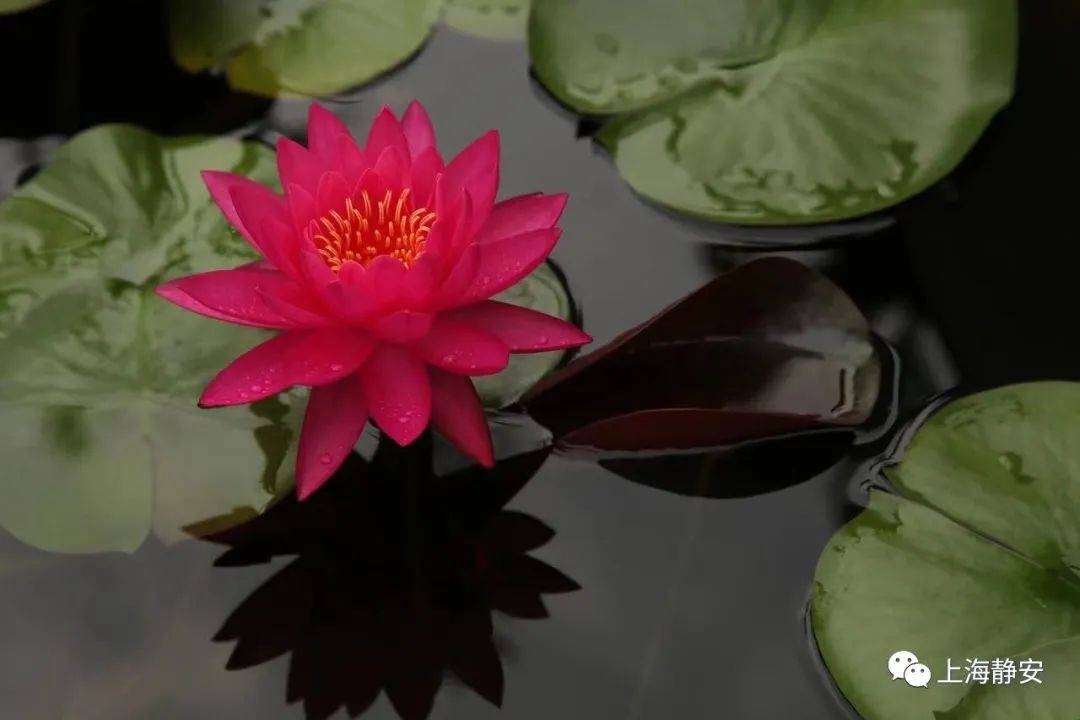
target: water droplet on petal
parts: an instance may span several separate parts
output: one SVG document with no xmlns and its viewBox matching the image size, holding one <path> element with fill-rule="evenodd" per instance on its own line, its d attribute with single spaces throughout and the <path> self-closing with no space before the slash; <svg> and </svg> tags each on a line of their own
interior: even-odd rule
<svg viewBox="0 0 1080 720">
<path fill-rule="evenodd" d="M 333 460 L 332 456 L 328 453 L 324 453 L 319 458 L 320 462 L 325 465 L 329 465 Z"/>
<path fill-rule="evenodd" d="M 261 386 L 257 384 L 253 384 L 250 388 L 251 392 L 256 393 L 258 393 L 262 391 L 262 387 Z"/>
<path fill-rule="evenodd" d="M 548 344 L 549 340 L 548 336 L 541 335 L 538 339 L 539 344 L 544 345 Z"/>
<path fill-rule="evenodd" d="M 329 367 L 330 371 L 335 372 L 340 372 L 345 367 L 339 363 L 332 363 Z"/>
</svg>

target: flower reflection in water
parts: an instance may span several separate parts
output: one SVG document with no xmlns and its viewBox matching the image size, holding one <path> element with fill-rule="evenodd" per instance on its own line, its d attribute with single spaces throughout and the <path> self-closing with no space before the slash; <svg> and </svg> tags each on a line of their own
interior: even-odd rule
<svg viewBox="0 0 1080 720">
<path fill-rule="evenodd" d="M 245 669 L 291 652 L 286 701 L 304 703 L 306 718 L 327 718 L 344 706 L 351 717 L 361 715 L 383 691 L 404 720 L 427 717 L 447 671 L 496 706 L 502 703 L 503 671 L 492 623 L 493 609 L 518 618 L 546 618 L 543 594 L 573 592 L 580 587 L 565 575 L 528 554 L 551 540 L 554 531 L 536 518 L 503 507 L 527 483 L 546 458 L 547 449 L 514 456 L 487 470 L 475 467 L 439 478 L 431 470 L 429 440 L 404 450 L 384 441 L 368 463 L 353 454 L 332 483 L 303 504 L 289 497 L 262 516 L 209 539 L 229 546 L 216 565 L 242 566 L 268 562 L 273 556 L 296 555 L 294 560 L 248 596 L 228 618 L 214 640 L 237 641 L 227 668 Z"/>
</svg>

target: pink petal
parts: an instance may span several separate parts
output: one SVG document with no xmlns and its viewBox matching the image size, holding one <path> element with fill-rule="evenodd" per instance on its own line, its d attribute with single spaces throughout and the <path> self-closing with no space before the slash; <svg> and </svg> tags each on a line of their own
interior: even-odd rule
<svg viewBox="0 0 1080 720">
<path fill-rule="evenodd" d="M 370 160 L 352 138 L 339 138 L 338 145 L 338 166 L 349 181 L 355 183 L 371 165 Z"/>
<path fill-rule="evenodd" d="M 568 198 L 567 194 L 546 195 L 537 193 L 519 196 L 497 203 L 475 239 L 479 243 L 487 243 L 531 231 L 551 228 L 557 223 L 565 207 Z"/>
<path fill-rule="evenodd" d="M 201 176 L 212 198 L 221 210 L 230 224 L 248 241 L 252 241 L 251 233 L 247 230 L 236 211 L 231 195 L 232 189 L 242 186 L 255 186 L 267 192 L 272 194 L 270 190 L 246 177 L 226 172 L 205 170 L 201 172 Z"/>
<path fill-rule="evenodd" d="M 318 212 L 313 192 L 294 184 L 287 186 L 286 198 L 293 224 L 298 236 L 302 237 L 310 222 L 318 218 Z"/>
<path fill-rule="evenodd" d="M 365 324 L 379 309 L 379 303 L 364 285 L 365 268 L 355 262 L 349 261 L 344 263 L 338 275 L 338 279 L 327 285 L 327 294 L 330 299 L 330 307 L 337 316 L 349 323 Z"/>
<path fill-rule="evenodd" d="M 476 276 L 480 266 L 480 245 L 469 245 L 462 253 L 446 278 L 433 297 L 431 305 L 438 308 L 467 304 L 460 299 L 476 280 Z"/>
<path fill-rule="evenodd" d="M 338 161 L 339 143 L 342 137 L 352 140 L 351 134 L 347 126 L 334 114 L 317 103 L 312 103 L 309 109 L 308 122 L 308 149 L 321 158 L 326 165 L 333 165 Z"/>
<path fill-rule="evenodd" d="M 411 157 L 415 158 L 425 151 L 437 146 L 435 131 L 424 106 L 417 101 L 413 101 L 407 109 L 402 121 L 402 129 L 408 144 Z"/>
<path fill-rule="evenodd" d="M 390 188 L 400 189 L 406 186 L 410 176 L 410 162 L 408 154 L 397 147 L 392 146 L 384 149 L 377 159 L 374 169 L 384 180 Z"/>
<path fill-rule="evenodd" d="M 295 262 L 299 241 L 294 227 L 277 216 L 268 214 L 259 225 L 259 232 L 256 236 L 259 249 L 271 266 L 280 270 L 291 276 L 297 276 L 297 268 Z"/>
<path fill-rule="evenodd" d="M 446 174 L 451 195 L 466 189 L 472 198 L 474 215 L 469 234 L 473 236 L 486 221 L 493 207 L 499 182 L 499 133 L 493 130 L 486 133 L 467 147 L 450 162 L 446 169 Z"/>
<path fill-rule="evenodd" d="M 383 198 L 388 188 L 387 184 L 383 179 L 381 175 L 372 168 L 364 172 L 360 180 L 354 190 L 354 201 L 359 206 L 363 206 L 360 195 L 365 191 L 368 193 L 370 200 L 373 205 L 379 200 Z"/>
<path fill-rule="evenodd" d="M 321 255 L 312 249 L 301 249 L 300 256 L 300 270 L 309 287 L 325 300 L 327 296 L 326 289 L 339 279 L 325 262 Z"/>
<path fill-rule="evenodd" d="M 431 389 L 425 364 L 407 349 L 392 345 L 379 345 L 361 371 L 362 386 L 372 418 L 383 432 L 400 445 L 407 445 L 416 439 L 428 425 L 431 411 Z"/>
<path fill-rule="evenodd" d="M 426 249 L 412 263 L 403 279 L 401 288 L 403 300 L 407 307 L 414 308 L 426 308 L 436 284 L 436 280 L 440 265 L 439 257 Z"/>
<path fill-rule="evenodd" d="M 555 317 L 526 308 L 501 302 L 489 300 L 453 311 L 450 316 L 494 336 L 507 345 L 511 352 L 520 353 L 564 349 L 591 343 L 591 337 L 572 324 Z"/>
<path fill-rule="evenodd" d="M 319 180 L 324 172 L 330 169 L 329 165 L 316 155 L 290 139 L 282 137 L 277 142 L 277 162 L 280 182 L 282 187 L 288 187 L 292 184 L 298 185 L 313 193 L 318 186 Z"/>
<path fill-rule="evenodd" d="M 386 255 L 378 255 L 367 266 L 361 285 L 379 305 L 384 307 L 396 305 L 401 298 L 403 286 L 407 272 L 403 263 L 396 258 Z"/>
<path fill-rule="evenodd" d="M 436 181 L 439 175 L 444 169 L 444 160 L 434 147 L 429 148 L 413 158 L 410 174 L 410 184 L 414 197 L 414 207 L 423 207 L 430 208 L 434 206 L 434 196 Z"/>
<path fill-rule="evenodd" d="M 184 309 L 197 314 L 230 323 L 255 327 L 267 328 L 267 325 L 255 323 L 251 321 L 244 321 L 208 307 L 188 295 L 174 281 L 158 286 L 155 290 L 156 294 L 168 301 Z"/>
<path fill-rule="evenodd" d="M 472 244 L 471 240 L 473 236 L 472 231 L 474 212 L 474 208 L 471 196 L 468 191 L 464 191 L 459 195 L 461 208 L 457 210 L 457 222 L 450 243 L 450 251 L 448 257 L 454 261 L 460 256 L 464 248 Z"/>
<path fill-rule="evenodd" d="M 448 256 L 460 219 L 460 215 L 464 207 L 465 194 L 459 194 L 452 201 L 447 197 L 445 177 L 440 175 L 436 180 L 432 194 L 431 203 L 428 207 L 436 213 L 436 218 L 431 228 L 425 243 L 425 249 L 444 258 Z"/>
<path fill-rule="evenodd" d="M 400 124 L 389 107 L 384 106 L 373 123 L 369 132 L 364 150 L 366 157 L 370 159 L 379 157 L 387 147 L 395 147 L 408 157 L 409 153 L 408 145 Z"/>
<path fill-rule="evenodd" d="M 353 260 L 347 260 L 339 267 L 338 276 L 341 282 L 351 285 L 358 285 L 363 281 L 362 279 L 366 272 L 365 268 L 359 263 Z"/>
<path fill-rule="evenodd" d="M 286 329 L 296 327 L 296 323 L 283 317 L 266 306 L 261 293 L 275 295 L 281 293 L 291 293 L 296 291 L 295 282 L 283 274 L 275 271 L 268 271 L 248 266 L 240 268 L 207 272 L 183 277 L 157 287 L 157 294 L 175 304 L 196 313 L 238 324 L 273 329 Z"/>
<path fill-rule="evenodd" d="M 286 289 L 280 289 L 272 293 L 260 289 L 255 290 L 269 309 L 283 318 L 293 323 L 295 327 L 323 327 L 337 324 L 322 308 L 315 304 L 304 288 L 298 284 Z"/>
<path fill-rule="evenodd" d="M 425 247 L 449 262 L 455 262 L 468 240 L 472 214 L 471 198 L 467 192 L 458 193 L 451 202 L 444 197 L 443 189 L 446 183 L 440 182 L 436 194 L 436 208 L 437 218 L 428 236 Z"/>
<path fill-rule="evenodd" d="M 495 466 L 490 432 L 481 402 L 470 379 L 442 371 L 436 368 L 430 368 L 430 377 L 432 392 L 432 421 L 435 428 L 447 439 L 467 455 L 478 461 L 482 465 L 489 468 Z"/>
<path fill-rule="evenodd" d="M 515 284 L 531 272 L 545 260 L 555 245 L 561 233 L 557 227 L 544 230 L 538 230 L 476 246 L 479 250 L 479 265 L 472 283 L 457 300 L 459 304 L 466 304 L 487 298 Z"/>
<path fill-rule="evenodd" d="M 497 373 L 505 368 L 509 359 L 508 346 L 496 337 L 463 322 L 441 315 L 425 337 L 416 344 L 415 351 L 428 363 L 454 373 L 466 375 L 484 375 Z"/>
<path fill-rule="evenodd" d="M 269 238 L 263 233 L 265 221 L 271 217 L 283 223 L 287 223 L 286 207 L 284 199 L 274 193 L 268 188 L 257 183 L 234 184 L 230 189 L 230 197 L 235 214 L 244 228 L 244 235 L 258 252 L 280 269 L 285 270 L 279 263 L 287 249 L 280 246 L 282 238 L 281 234 L 275 233 Z"/>
<path fill-rule="evenodd" d="M 208 385 L 199 401 L 200 406 L 209 407 L 250 403 L 276 394 L 294 385 L 318 386 L 333 382 L 355 371 L 371 354 L 374 344 L 368 336 L 358 331 L 338 327 L 334 328 L 290 331 L 284 332 L 254 348 L 238 358 L 218 374 Z"/>
<path fill-rule="evenodd" d="M 346 199 L 350 194 L 351 189 L 344 176 L 337 172 L 327 172 L 320 178 L 315 197 L 317 212 L 320 217 L 326 217 L 332 211 L 343 214 L 346 203 Z"/>
<path fill-rule="evenodd" d="M 382 339 L 391 342 L 401 344 L 411 344 L 426 336 L 432 327 L 433 316 L 427 313 L 417 312 L 409 310 L 402 310 L 377 320 L 372 331 Z"/>
<path fill-rule="evenodd" d="M 354 373 L 333 383 L 313 388 L 311 392 L 300 437 L 296 463 L 296 486 L 298 499 L 303 501 L 320 488 L 342 463 L 352 450 L 359 438 L 367 421 L 368 414 L 362 391 L 359 373 Z"/>
</svg>

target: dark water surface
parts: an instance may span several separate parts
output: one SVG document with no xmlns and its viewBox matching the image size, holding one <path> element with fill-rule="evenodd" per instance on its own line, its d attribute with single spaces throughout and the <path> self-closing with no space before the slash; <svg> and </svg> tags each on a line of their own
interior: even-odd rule
<svg viewBox="0 0 1080 720">
<path fill-rule="evenodd" d="M 1080 69 L 1073 41 L 1080 13 L 1063 2 L 1024 3 L 1018 95 L 954 176 L 885 217 L 824 230 L 739 231 L 678 220 L 638 200 L 587 137 L 577 137 L 577 123 L 530 80 L 525 46 L 471 39 L 440 28 L 415 61 L 374 85 L 327 103 L 359 132 L 385 102 L 401 110 L 414 97 L 427 104 L 445 150 L 456 150 L 490 126 L 502 130 L 502 197 L 535 190 L 571 193 L 555 255 L 583 312 L 585 327 L 600 345 L 728 269 L 765 250 L 726 249 L 715 243 L 799 242 L 825 234 L 852 237 L 787 253 L 825 272 L 847 290 L 901 357 L 901 406 L 915 409 L 931 395 L 961 383 L 972 390 L 1027 379 L 1076 378 L 1080 360 L 1075 321 L 1078 249 L 1077 109 L 1068 101 Z M 577 591 L 544 596 L 550 618 L 516 618 L 494 613 L 495 644 L 506 674 L 501 711 L 456 680 L 447 679 L 436 697 L 432 718 L 839 718 L 847 715 L 819 669 L 805 627 L 805 608 L 818 555 L 833 531 L 856 511 L 852 458 L 787 489 L 735 499 L 691 498 L 629 482 L 589 461 L 552 455 L 507 507 L 546 523 L 556 534 L 530 554 L 581 586 Z M 287 557 L 248 567 L 213 567 L 224 547 L 194 540 L 168 548 L 151 538 L 138 553 L 71 557 L 31 550 L 0 530 L 0 617 L 6 630 L 0 658 L 0 718 L 49 718 L 301 718 L 302 707 L 285 703 L 289 659 L 280 657 L 245 670 L 225 670 L 232 645 L 211 640 L 244 599 L 289 563 Z M 59 1 L 22 17 L 0 18 L 0 55 L 13 84 L 0 125 L 0 191 L 5 193 L 56 145 L 55 137 L 106 119 L 136 122 L 167 132 L 228 131 L 273 139 L 279 132 L 302 138 L 306 102 L 267 102 L 230 95 L 216 78 L 189 78 L 168 66 L 157 3 L 103 2 L 94 8 Z M 71 43 L 72 66 L 27 54 L 36 37 L 38 49 Z M 135 70 L 121 47 L 126 37 L 133 47 L 156 48 L 156 59 Z M 360 685 L 379 657 L 344 665 Z M 364 717 L 397 717 L 384 693 Z M 285 594 L 278 600 L 282 615 L 300 612 Z M 48 25 L 67 17 L 64 41 Z M 297 549 L 321 557 L 316 545 Z M 130 12 L 124 27 L 109 24 Z"/>
</svg>

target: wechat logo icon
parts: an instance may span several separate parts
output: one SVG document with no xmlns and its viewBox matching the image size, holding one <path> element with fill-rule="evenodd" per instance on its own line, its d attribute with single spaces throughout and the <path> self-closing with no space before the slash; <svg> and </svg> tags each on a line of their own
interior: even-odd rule
<svg viewBox="0 0 1080 720">
<path fill-rule="evenodd" d="M 928 666 L 919 662 L 917 656 L 910 651 L 902 650 L 893 653 L 888 659 L 887 668 L 893 680 L 903 679 L 910 687 L 928 687 L 931 680 L 932 674 Z"/>
</svg>

